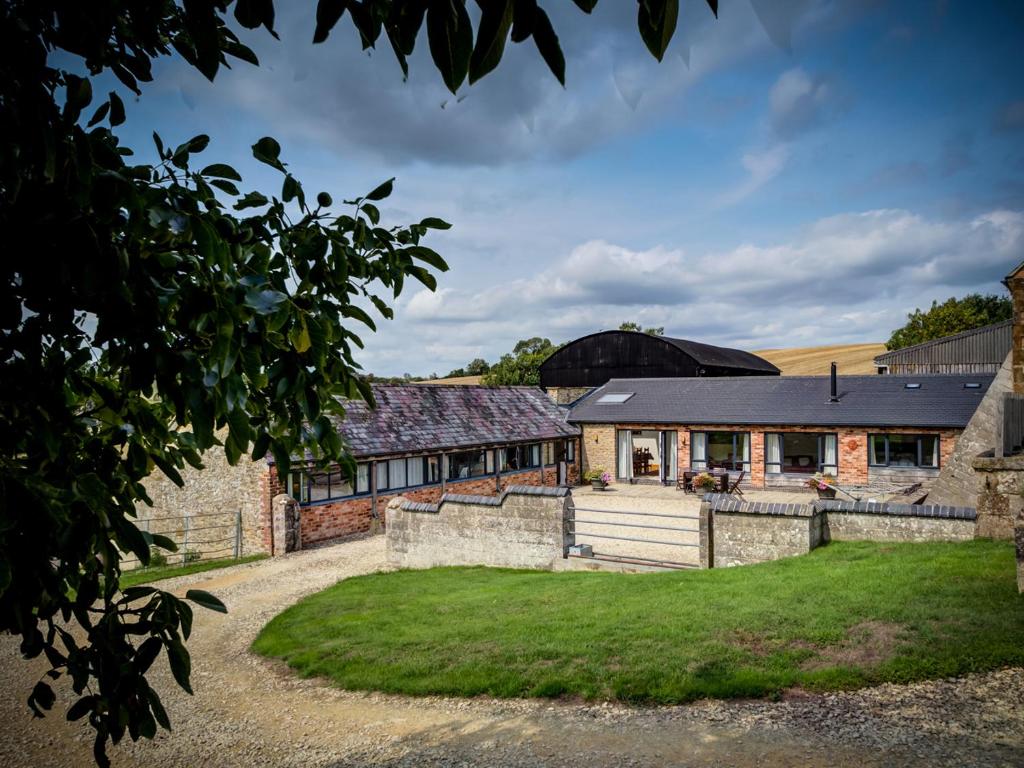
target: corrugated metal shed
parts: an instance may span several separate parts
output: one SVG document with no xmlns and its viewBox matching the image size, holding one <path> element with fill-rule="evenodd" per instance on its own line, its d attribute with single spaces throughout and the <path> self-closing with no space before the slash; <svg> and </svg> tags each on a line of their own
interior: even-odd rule
<svg viewBox="0 0 1024 768">
<path fill-rule="evenodd" d="M 838 377 L 838 402 L 830 402 L 830 376 L 691 378 L 612 380 L 570 409 L 569 421 L 576 423 L 642 424 L 647 423 L 742 425 L 965 428 L 994 378 L 990 375 L 887 376 L 867 375 Z M 603 401 L 604 395 L 621 395 Z"/>
<path fill-rule="evenodd" d="M 542 387 L 596 387 L 614 378 L 726 376 L 778 376 L 779 369 L 764 359 L 745 351 L 700 343 L 682 339 L 654 336 L 632 331 L 605 331 L 582 337 L 567 344 L 544 361 L 540 367 L 540 382 Z"/>
<path fill-rule="evenodd" d="M 997 373 L 1012 346 L 1012 319 L 886 353 L 875 358 L 875 364 L 880 368 L 887 368 L 889 374 Z"/>
</svg>

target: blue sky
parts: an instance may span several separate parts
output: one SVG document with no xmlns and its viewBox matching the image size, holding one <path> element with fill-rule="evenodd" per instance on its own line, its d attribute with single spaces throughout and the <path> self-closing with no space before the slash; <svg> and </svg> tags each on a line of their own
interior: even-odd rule
<svg viewBox="0 0 1024 768">
<path fill-rule="evenodd" d="M 211 84 L 179 62 L 162 61 L 140 100 L 129 100 L 123 140 L 144 150 L 155 127 L 170 145 L 201 132 L 213 137 L 206 158 L 236 164 L 251 185 L 265 188 L 280 182 L 250 158 L 249 146 L 267 133 L 281 140 L 284 158 L 309 190 L 326 189 L 338 200 L 363 193 L 390 176 L 398 177 L 383 217 L 395 225 L 435 214 L 454 226 L 428 240 L 452 265 L 433 294 L 410 285 L 396 303 L 397 317 L 368 339 L 363 366 L 379 374 L 446 372 L 477 356 L 493 360 L 519 339 L 541 334 L 559 342 L 630 320 L 666 327 L 669 334 L 750 349 L 884 340 L 912 308 L 964 293 L 1002 291 L 998 281 L 1024 254 L 1024 14 L 1014 2 L 860 2 L 836 0 L 724 0 L 717 22 L 701 0 L 684 0 L 679 31 L 661 65 L 647 54 L 635 29 L 633 2 L 603 0 L 590 18 L 566 0 L 547 0 L 567 57 L 567 88 L 558 86 L 531 46 L 511 46 L 500 68 L 455 100 L 445 90 L 421 39 L 406 83 L 388 50 L 361 52 L 346 21 L 323 46 L 310 45 L 313 3 L 279 3 L 279 42 L 260 32 L 243 35 L 261 57 L 261 68 L 238 64 Z"/>
</svg>

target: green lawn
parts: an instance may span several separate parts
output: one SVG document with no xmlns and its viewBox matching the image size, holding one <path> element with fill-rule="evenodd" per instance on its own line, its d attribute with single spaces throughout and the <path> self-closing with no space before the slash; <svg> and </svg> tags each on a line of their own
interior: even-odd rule
<svg viewBox="0 0 1024 768">
<path fill-rule="evenodd" d="M 295 605 L 272 620 L 252 645 L 256 652 L 284 659 L 303 676 L 323 676 L 343 688 L 413 694 L 518 697 L 574 696 L 651 703 L 681 702 L 707 697 L 767 696 L 797 685 L 812 690 L 844 689 L 883 681 L 907 681 L 1024 664 L 1024 598 L 1017 595 L 1012 543 L 973 540 L 965 543 L 904 544 L 834 543 L 801 557 L 741 568 L 649 574 L 522 571 L 480 568 L 444 568 L 373 575 L 346 580 Z"/>
<path fill-rule="evenodd" d="M 255 554 L 236 559 L 231 558 L 192 562 L 184 565 L 172 565 L 139 569 L 122 573 L 119 582 L 121 589 L 129 587 L 152 582 L 242 564 L 267 558 L 267 554 Z"/>
</svg>

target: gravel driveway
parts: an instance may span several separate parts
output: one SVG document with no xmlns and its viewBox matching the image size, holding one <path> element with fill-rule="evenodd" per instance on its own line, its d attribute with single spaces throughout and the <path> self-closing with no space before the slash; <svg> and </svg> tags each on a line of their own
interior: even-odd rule
<svg viewBox="0 0 1024 768">
<path fill-rule="evenodd" d="M 250 655 L 247 649 L 261 627 L 284 607 L 343 578 L 384 569 L 383 537 L 375 537 L 162 583 L 177 592 L 195 584 L 215 592 L 230 607 L 228 616 L 197 610 L 192 641 L 194 698 L 174 687 L 164 661 L 155 664 L 156 681 L 176 730 L 151 742 L 125 743 L 112 751 L 114 765 L 159 768 L 183 766 L 331 766 L 342 767 L 457 766 L 835 766 L 946 765 L 1024 766 L 1024 670 L 1014 669 L 966 678 L 824 696 L 793 695 L 780 702 L 707 702 L 689 706 L 644 709 L 568 702 L 420 699 L 337 691 L 315 681 L 297 679 L 282 667 Z M 91 737 L 86 728 L 67 723 L 58 712 L 34 722 L 22 702 L 42 669 L 20 662 L 12 637 L 0 638 L 0 766 L 89 766 Z"/>
</svg>

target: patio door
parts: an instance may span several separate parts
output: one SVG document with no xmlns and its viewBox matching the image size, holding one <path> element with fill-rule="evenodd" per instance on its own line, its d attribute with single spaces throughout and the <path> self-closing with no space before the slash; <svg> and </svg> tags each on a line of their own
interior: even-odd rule
<svg viewBox="0 0 1024 768">
<path fill-rule="evenodd" d="M 661 482 L 664 484 L 674 484 L 677 479 L 677 432 L 673 430 L 661 431 Z"/>
<path fill-rule="evenodd" d="M 677 432 L 673 430 L 618 430 L 616 440 L 616 478 L 630 482 L 640 481 L 668 483 L 675 482 L 677 475 Z"/>
</svg>

